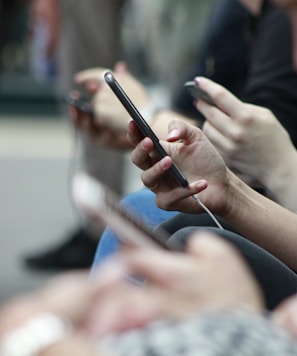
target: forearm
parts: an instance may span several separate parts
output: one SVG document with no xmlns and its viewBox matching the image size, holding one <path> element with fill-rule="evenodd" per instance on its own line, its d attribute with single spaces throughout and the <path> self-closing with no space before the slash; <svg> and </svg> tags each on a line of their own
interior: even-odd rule
<svg viewBox="0 0 297 356">
<path fill-rule="evenodd" d="M 297 181 L 297 153 L 294 148 L 294 151 L 286 155 L 286 161 L 282 162 L 274 168 L 277 168 L 265 177 L 265 174 L 263 183 L 273 194 L 276 200 L 279 204 L 292 211 L 297 213 L 297 191 L 295 186 Z"/>
<path fill-rule="evenodd" d="M 297 260 L 296 256 L 297 246 L 297 215 L 279 205 L 250 188 L 231 172 L 229 170 L 230 180 L 230 185 L 228 190 L 227 203 L 227 207 L 223 216 L 237 231 L 250 240 L 261 246 L 281 260 L 291 268 L 297 271 Z"/>
</svg>

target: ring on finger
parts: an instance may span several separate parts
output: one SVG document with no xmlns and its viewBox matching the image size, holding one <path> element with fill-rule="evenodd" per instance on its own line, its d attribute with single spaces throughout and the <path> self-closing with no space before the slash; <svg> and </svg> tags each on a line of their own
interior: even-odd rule
<svg viewBox="0 0 297 356">
<path fill-rule="evenodd" d="M 146 186 L 149 190 L 153 190 L 157 188 L 159 184 L 158 181 L 154 186 L 150 187 Z"/>
</svg>

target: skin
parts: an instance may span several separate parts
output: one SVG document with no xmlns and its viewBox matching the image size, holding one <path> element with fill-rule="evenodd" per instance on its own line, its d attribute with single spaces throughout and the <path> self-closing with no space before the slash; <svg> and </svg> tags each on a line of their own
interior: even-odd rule
<svg viewBox="0 0 297 356">
<path fill-rule="evenodd" d="M 192 236 L 187 247 L 186 253 L 174 253 L 156 249 L 125 248 L 111 260 L 105 263 L 90 283 L 88 273 L 80 272 L 66 273 L 52 279 L 42 288 L 29 294 L 21 296 L 1 306 L 0 313 L 0 337 L 27 319 L 41 312 L 49 312 L 62 316 L 72 322 L 72 330 L 60 341 L 39 353 L 43 356 L 70 354 L 75 355 L 98 355 L 98 349 L 94 350 L 93 339 L 97 340 L 111 333 L 120 333 L 132 328 L 139 327 L 153 320 L 166 318 L 175 319 L 183 319 L 194 313 L 238 308 L 247 310 L 251 313 L 262 313 L 264 303 L 261 291 L 249 269 L 233 246 L 227 242 L 205 233 L 200 233 Z M 286 330 L 296 337 L 296 324 L 290 314 L 296 307 L 297 297 L 292 297 L 274 312 L 270 320 Z M 142 287 L 126 281 L 127 274 L 140 276 L 147 281 Z M 110 351 L 101 349 L 101 355 L 111 355 Z"/>
<path fill-rule="evenodd" d="M 207 120 L 203 127 L 203 131 L 208 138 L 213 144 L 224 159 L 227 165 L 232 167 L 237 172 L 241 172 L 264 185 L 272 192 L 277 202 L 289 209 L 293 211 L 297 211 L 297 194 L 294 186 L 297 179 L 297 152 L 291 141 L 287 131 L 285 130 L 270 110 L 257 106 L 241 102 L 241 101 L 221 86 L 216 84 L 209 80 L 202 78 L 196 82 L 201 88 L 212 96 L 217 98 L 220 103 L 220 107 L 213 107 L 202 101 L 197 102 L 197 109 L 203 113 Z"/>
<path fill-rule="evenodd" d="M 89 92 L 93 94 L 92 104 L 95 114 L 94 119 L 73 107 L 70 115 L 76 127 L 81 130 L 91 135 L 96 143 L 102 146 L 124 150 L 131 150 L 133 147 L 130 142 L 126 137 L 128 123 L 132 119 L 117 98 L 112 92 L 104 80 L 105 68 L 94 68 L 79 72 L 75 76 L 74 80 L 76 84 L 86 87 Z M 152 99 L 144 86 L 130 74 L 124 62 L 118 62 L 113 70 L 113 73 L 136 107 L 140 109 L 149 105 Z M 160 139 L 166 138 L 168 123 L 175 117 L 190 123 L 194 124 L 193 120 L 170 110 L 163 109 L 154 116 L 151 126 L 154 131 Z"/>
<path fill-rule="evenodd" d="M 160 251 L 123 251 L 115 262 L 106 266 L 93 284 L 88 283 L 86 275 L 76 274 L 66 275 L 53 280 L 44 288 L 35 293 L 16 299 L 1 307 L 0 336 L 25 319 L 42 311 L 50 311 L 67 317 L 74 323 L 75 331 L 61 342 L 45 350 L 41 355 L 94 355 L 92 345 L 88 339 L 89 335 L 102 335 L 111 331 L 124 330 L 134 325 L 138 325 L 159 316 L 183 317 L 192 311 L 211 307 L 224 308 L 232 306 L 247 305 L 254 311 L 262 310 L 262 296 L 249 271 L 232 247 L 211 236 L 197 236 L 191 241 L 187 255 L 175 255 Z M 273 217 L 276 212 L 280 221 L 286 221 L 286 227 L 296 224 L 296 216 L 253 192 L 226 167 L 222 158 L 200 130 L 192 128 L 182 122 L 173 122 L 170 126 L 168 141 L 163 143 L 170 153 L 176 153 L 177 163 L 184 163 L 193 180 L 188 189 L 177 188 L 174 182 L 166 179 L 171 188 L 171 199 L 167 199 L 168 193 L 163 182 L 172 160 L 168 157 L 152 166 L 156 161 L 150 140 L 146 138 L 133 150 L 133 159 L 146 170 L 142 178 L 148 183 L 158 178 L 158 199 L 169 207 L 173 204 L 178 204 L 185 209 L 196 212 L 197 208 L 187 196 L 201 191 L 201 197 L 206 202 L 212 203 L 215 210 L 232 221 L 234 217 L 239 220 L 239 225 L 244 224 L 243 220 L 252 213 L 253 225 L 258 225 L 262 220 L 266 220 L 265 209 L 269 210 L 268 225 L 273 225 Z M 293 316 L 296 310 L 297 298 L 292 297 L 278 308 L 274 315 L 274 321 L 291 332 L 296 337 L 297 324 Z M 144 289 L 134 287 L 125 280 L 126 273 L 136 273 L 146 278 L 148 282 Z M 198 175 L 187 163 L 177 159 L 180 154 L 184 158 L 188 152 L 193 156 L 192 166 L 202 168 Z M 136 127 L 132 122 L 129 126 L 129 136 L 133 143 L 138 143 L 141 139 Z M 112 315 L 108 311 L 110 307 L 123 312 Z M 237 208 L 243 206 L 243 210 L 236 212 L 231 208 L 234 202 Z M 287 242 L 288 233 L 287 228 L 281 239 Z M 193 284 L 193 279 L 198 277 L 203 284 Z M 107 322 L 107 314 L 113 316 L 111 324 Z M 137 302 L 125 313 L 132 300 Z M 137 313 L 143 309 L 148 310 L 147 314 Z M 205 174 L 208 180 L 199 179 Z M 256 217 L 261 211 L 261 221 Z M 265 236 L 267 226 L 262 226 Z M 154 258 L 154 264 L 148 263 Z M 176 142 L 183 138 L 183 143 Z M 217 268 L 218 262 L 222 268 Z M 212 192 L 217 193 L 211 197 Z M 58 287 L 60 293 L 56 293 Z"/>
<path fill-rule="evenodd" d="M 225 100 L 233 103 L 235 109 L 228 111 L 222 106 L 221 110 L 209 107 L 203 100 L 198 101 L 197 109 L 203 113 L 207 120 L 203 128 L 204 132 L 220 153 L 228 166 L 247 183 L 251 186 L 264 185 L 272 194 L 272 198 L 285 207 L 293 211 L 297 211 L 297 199 L 294 185 L 297 175 L 296 153 L 287 133 L 269 110 L 241 102 L 221 87 L 216 86 L 210 82 L 206 84 L 200 83 L 204 90 L 210 90 L 211 95 L 224 95 Z M 117 99 L 102 80 L 105 69 L 96 68 L 84 71 L 77 74 L 75 78 L 76 83 L 86 86 L 90 92 L 94 93 L 93 104 L 96 112 L 95 120 L 77 110 L 72 109 L 72 118 L 77 127 L 89 133 L 99 145 L 125 150 L 133 148 L 125 134 L 128 122 L 130 118 Z M 137 107 L 145 107 L 151 101 L 143 85 L 134 78 L 128 71 L 124 63 L 119 62 L 114 69 L 115 74 Z M 156 115 L 151 127 L 160 139 L 166 139 L 168 126 L 172 119 L 177 118 L 185 122 L 196 124 L 190 119 L 167 110 L 163 110 Z M 242 4 L 248 8 L 253 14 L 258 15 L 262 5 L 262 0 L 241 0 Z M 275 1 L 289 11 L 294 25 L 294 12 L 296 1 L 282 1 Z M 284 180 L 288 184 L 283 184 Z"/>
<path fill-rule="evenodd" d="M 96 143 L 103 146 L 125 150 L 133 148 L 128 140 L 124 139 L 123 132 L 127 133 L 127 127 L 130 117 L 118 100 L 110 90 L 104 81 L 104 74 L 107 68 L 92 68 L 77 73 L 74 78 L 74 82 L 85 87 L 93 96 L 92 103 L 95 114 L 94 119 L 78 110 L 72 109 L 72 119 L 76 127 L 90 134 Z M 152 100 L 145 86 L 128 72 L 125 62 L 118 62 L 113 69 L 113 73 L 137 108 L 145 107 L 150 104 Z M 154 117 L 151 126 L 154 131 L 160 139 L 165 139 L 167 134 L 167 127 L 172 118 L 176 118 L 197 126 L 197 122 L 188 117 L 167 109 L 161 109 Z M 256 16 L 260 14 L 262 0 L 239 0 L 252 13 Z"/>
<path fill-rule="evenodd" d="M 0 336 L 24 320 L 43 311 L 49 311 L 67 318 L 73 323 L 73 331 L 61 342 L 47 349 L 42 355 L 61 354 L 72 347 L 78 355 L 83 354 L 80 350 L 88 351 L 84 354 L 92 355 L 92 337 L 101 337 L 111 332 L 119 332 L 144 325 L 150 321 L 162 318 L 170 318 L 179 319 L 200 311 L 211 310 L 219 310 L 229 308 L 247 308 L 252 312 L 261 312 L 263 308 L 263 296 L 249 269 L 242 260 L 240 255 L 229 243 L 222 241 L 211 235 L 200 234 L 192 237 L 186 253 L 174 253 L 156 249 L 148 249 L 130 248 L 123 251 L 99 270 L 99 274 L 90 282 L 86 274 L 76 272 L 63 275 L 53 279 L 40 290 L 14 300 L 3 306 L 0 311 Z M 147 281 L 143 287 L 128 282 L 126 278 L 127 274 L 137 274 Z M 200 283 L 193 283 L 196 279 Z M 221 268 L 217 268 L 219 263 Z"/>
<path fill-rule="evenodd" d="M 297 216 L 288 210 L 259 194 L 237 177 L 226 165 L 223 159 L 214 147 L 199 128 L 195 128 L 179 121 L 173 121 L 169 126 L 167 142 L 163 142 L 164 148 L 170 155 L 159 161 L 155 158 L 152 141 L 148 138 L 142 139 L 132 121 L 129 126 L 129 137 L 136 146 L 131 156 L 134 163 L 144 171 L 141 178 L 145 186 L 151 187 L 158 186 L 153 190 L 156 194 L 156 203 L 161 208 L 169 210 L 177 210 L 192 213 L 201 213 L 202 209 L 191 196 L 198 193 L 201 200 L 211 211 L 226 219 L 237 231 L 273 254 L 293 269 L 297 270 L 295 254 L 297 247 L 296 233 Z M 172 180 L 168 173 L 173 161 L 178 165 L 190 182 L 189 188 L 185 189 L 178 186 L 176 182 Z M 216 98 L 219 107 L 221 97 Z"/>
</svg>

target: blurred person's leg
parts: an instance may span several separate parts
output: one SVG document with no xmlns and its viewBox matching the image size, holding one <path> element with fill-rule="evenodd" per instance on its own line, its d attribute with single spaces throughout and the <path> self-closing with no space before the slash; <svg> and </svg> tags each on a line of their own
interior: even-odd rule
<svg viewBox="0 0 297 356">
<path fill-rule="evenodd" d="M 82 1 L 60 0 L 60 33 L 58 53 L 58 92 L 62 97 L 73 88 L 73 75 L 81 70 L 98 66 L 112 68 L 121 57 L 120 30 L 122 0 L 86 0 Z M 78 226 L 73 228 L 69 235 L 64 236 L 60 244 L 47 251 L 26 258 L 27 266 L 38 269 L 69 269 L 90 267 L 93 259 L 102 230 L 95 230 L 89 222 L 78 221 Z M 80 142 L 82 149 L 82 168 L 120 194 L 122 187 L 123 165 L 123 153 L 97 147 L 88 137 L 80 135 Z"/>
</svg>

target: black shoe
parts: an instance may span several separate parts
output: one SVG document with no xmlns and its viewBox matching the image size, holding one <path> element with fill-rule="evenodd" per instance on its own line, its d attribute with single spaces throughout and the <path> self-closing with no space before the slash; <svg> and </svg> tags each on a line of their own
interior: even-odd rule
<svg viewBox="0 0 297 356">
<path fill-rule="evenodd" d="M 91 267 L 96 249 L 99 242 L 89 236 L 85 229 L 79 229 L 72 234 L 65 242 L 60 245 L 40 254 L 25 257 L 24 261 L 26 266 L 31 269 L 40 270 L 66 270 L 86 268 Z"/>
</svg>

